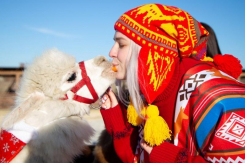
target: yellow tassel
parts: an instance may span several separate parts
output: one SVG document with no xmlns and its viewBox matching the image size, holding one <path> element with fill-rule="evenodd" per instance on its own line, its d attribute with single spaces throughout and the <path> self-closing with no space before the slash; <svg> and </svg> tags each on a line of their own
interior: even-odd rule
<svg viewBox="0 0 245 163">
<path fill-rule="evenodd" d="M 127 116 L 128 122 L 135 126 L 137 126 L 141 124 L 141 123 L 145 120 L 141 118 L 138 114 L 131 101 L 130 102 L 130 103 L 127 109 Z M 142 109 L 141 113 L 143 117 L 145 115 L 145 113 L 144 115 L 145 109 Z"/>
<path fill-rule="evenodd" d="M 155 105 L 149 105 L 146 110 L 144 107 L 141 112 L 141 114 L 142 116 L 147 118 L 144 128 L 144 140 L 152 146 L 156 145 L 160 145 L 163 141 L 167 139 L 171 139 L 171 133 L 172 133 L 167 124 L 165 120 L 160 116 L 159 115 L 159 111 L 157 106 Z M 131 101 L 130 99 L 130 103 L 127 109 L 127 116 L 128 122 L 135 126 L 137 126 L 141 124 L 144 120 L 138 114 Z"/>
<path fill-rule="evenodd" d="M 171 139 L 171 130 L 169 130 L 169 128 L 165 120 L 160 116 L 159 115 L 159 111 L 157 106 L 153 105 L 149 105 L 147 108 L 146 112 L 147 118 L 146 123 L 144 129 L 144 140 L 152 146 L 156 145 L 160 145 L 163 141 L 167 139 Z"/>
</svg>

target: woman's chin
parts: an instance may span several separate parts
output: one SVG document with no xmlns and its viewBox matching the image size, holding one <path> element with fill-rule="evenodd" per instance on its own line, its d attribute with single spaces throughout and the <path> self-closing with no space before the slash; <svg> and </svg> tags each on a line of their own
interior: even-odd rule
<svg viewBox="0 0 245 163">
<path fill-rule="evenodd" d="M 126 75 L 122 74 L 119 72 L 117 72 L 116 77 L 116 79 L 121 80 L 125 80 L 126 79 Z"/>
</svg>

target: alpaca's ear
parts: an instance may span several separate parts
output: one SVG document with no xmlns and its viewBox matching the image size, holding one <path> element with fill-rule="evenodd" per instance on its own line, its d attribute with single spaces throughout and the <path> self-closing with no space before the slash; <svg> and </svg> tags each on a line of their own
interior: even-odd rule
<svg viewBox="0 0 245 163">
<path fill-rule="evenodd" d="M 18 106 L 15 108 L 5 117 L 1 126 L 1 128 L 5 129 L 9 129 L 10 128 L 16 123 L 23 119 L 27 114 L 36 108 L 35 104 L 36 105 L 38 105 L 45 97 L 43 93 L 38 92 L 34 92 L 24 101 Z"/>
</svg>

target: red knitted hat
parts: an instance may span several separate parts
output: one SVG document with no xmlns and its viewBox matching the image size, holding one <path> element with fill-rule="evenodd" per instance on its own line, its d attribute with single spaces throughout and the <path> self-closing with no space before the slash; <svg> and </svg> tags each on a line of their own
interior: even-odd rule
<svg viewBox="0 0 245 163">
<path fill-rule="evenodd" d="M 148 103 L 152 103 L 155 99 L 167 86 L 174 72 L 175 66 L 174 58 L 179 57 L 183 58 L 186 57 L 193 57 L 199 60 L 206 60 L 206 44 L 209 33 L 203 28 L 199 22 L 186 12 L 178 8 L 174 7 L 157 4 L 147 4 L 135 8 L 124 13 L 115 24 L 114 28 L 128 37 L 142 47 L 139 55 L 138 62 L 138 76 L 140 88 Z"/>
</svg>

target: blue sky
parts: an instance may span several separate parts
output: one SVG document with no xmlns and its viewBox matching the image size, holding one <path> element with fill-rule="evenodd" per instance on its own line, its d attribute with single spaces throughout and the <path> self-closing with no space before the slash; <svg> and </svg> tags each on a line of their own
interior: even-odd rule
<svg viewBox="0 0 245 163">
<path fill-rule="evenodd" d="M 89 0 L 91 1 L 80 0 L 0 0 L 0 67 L 17 67 L 22 63 L 28 64 L 37 56 L 44 52 L 45 50 L 56 47 L 60 50 L 72 55 L 76 57 L 77 61 L 86 60 L 94 57 L 98 55 L 103 55 L 107 56 L 113 44 L 114 26 L 115 21 L 126 11 L 143 4 L 152 3 L 159 3 L 178 7 L 188 12 L 199 21 L 207 23 L 215 30 L 221 50 L 223 54 L 232 54 L 240 59 L 245 70 L 245 18 L 245 1 L 241 0 L 207 0 L 203 1 L 199 0 L 173 0 L 169 1 L 129 0 L 118 1 L 114 0 Z"/>
</svg>

